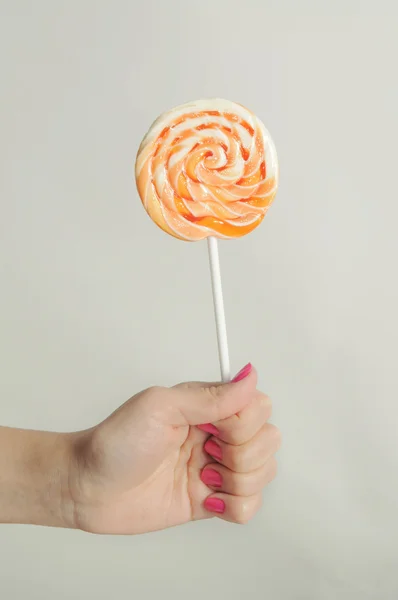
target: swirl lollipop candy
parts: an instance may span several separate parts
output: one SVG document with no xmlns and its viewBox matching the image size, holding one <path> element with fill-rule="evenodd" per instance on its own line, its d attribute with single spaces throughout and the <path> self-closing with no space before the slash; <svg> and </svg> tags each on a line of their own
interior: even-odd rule
<svg viewBox="0 0 398 600">
<path fill-rule="evenodd" d="M 278 183 L 278 163 L 273 141 L 261 121 L 251 112 L 239 104 L 220 99 L 206 99 L 182 105 L 162 114 L 153 124 L 144 138 L 139 149 L 135 167 L 137 187 L 143 205 L 152 220 L 163 230 L 176 238 L 187 241 L 208 240 L 220 360 L 223 381 L 229 380 L 229 362 L 218 253 L 217 238 L 232 239 L 248 234 L 260 224 L 275 196 Z"/>
</svg>

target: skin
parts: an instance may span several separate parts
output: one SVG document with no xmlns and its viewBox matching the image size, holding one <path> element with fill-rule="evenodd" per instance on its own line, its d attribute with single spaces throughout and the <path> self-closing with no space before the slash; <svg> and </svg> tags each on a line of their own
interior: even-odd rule
<svg viewBox="0 0 398 600">
<path fill-rule="evenodd" d="M 134 396 L 100 424 L 86 431 L 63 434 L 0 428 L 0 523 L 24 523 L 81 529 L 91 533 L 108 534 L 140 534 L 215 516 L 236 523 L 247 523 L 261 506 L 261 491 L 276 475 L 276 464 L 274 456 L 280 445 L 279 429 L 267 422 L 271 414 L 271 403 L 268 397 L 257 389 L 257 375 L 253 368 L 248 376 L 239 382 L 226 384 L 186 383 L 170 388 L 151 388 Z M 221 485 L 213 486 L 203 481 L 209 469 L 222 477 Z M 210 423 L 218 429 L 216 435 L 210 435 L 197 426 Z M 209 440 L 217 443 L 217 459 L 205 451 L 213 448 Z M 216 512 L 209 498 L 218 500 Z"/>
</svg>

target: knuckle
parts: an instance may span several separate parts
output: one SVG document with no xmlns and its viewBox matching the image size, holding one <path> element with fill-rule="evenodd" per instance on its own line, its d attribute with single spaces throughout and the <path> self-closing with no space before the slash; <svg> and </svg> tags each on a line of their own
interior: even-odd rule
<svg viewBox="0 0 398 600">
<path fill-rule="evenodd" d="M 261 505 L 261 494 L 253 498 L 246 500 L 241 500 L 236 508 L 234 519 L 237 524 L 246 525 L 254 516 L 259 509 Z"/>
<path fill-rule="evenodd" d="M 160 403 L 162 398 L 164 395 L 165 388 L 158 386 L 154 386 L 149 388 L 143 392 L 142 399 L 145 401 L 146 405 L 156 406 Z"/>
<path fill-rule="evenodd" d="M 250 407 L 244 409 L 239 413 L 228 419 L 228 434 L 232 444 L 238 445 L 245 443 L 254 436 L 256 432 L 262 428 L 267 422 L 271 415 L 271 408 L 266 399 L 268 397 L 257 397 Z"/>
<path fill-rule="evenodd" d="M 237 514 L 235 519 L 236 523 L 243 525 L 247 524 L 250 520 L 252 518 L 252 514 L 251 513 L 247 508 L 245 504 L 243 504 L 243 505 L 239 511 L 237 511 Z"/>
<path fill-rule="evenodd" d="M 241 421 L 237 419 L 228 431 L 228 439 L 229 443 L 237 446 L 243 443 L 246 439 L 246 424 Z"/>
<path fill-rule="evenodd" d="M 237 484 L 237 494 L 243 496 L 251 496 L 257 493 L 264 487 L 264 482 L 261 473 L 256 472 L 255 474 L 240 474 Z"/>
<path fill-rule="evenodd" d="M 250 452 L 248 448 L 241 446 L 242 447 L 229 447 L 229 459 L 230 467 L 233 471 L 238 472 L 243 472 L 246 470 L 247 466 L 250 462 Z"/>
<path fill-rule="evenodd" d="M 246 514 L 242 514 L 235 519 L 235 521 L 237 524 L 244 525 L 248 524 L 251 518 L 252 517 L 247 517 Z"/>
<path fill-rule="evenodd" d="M 230 477 L 230 489 L 231 487 L 230 493 L 231 493 L 237 496 L 245 496 L 249 495 L 248 491 L 250 492 L 251 485 L 250 481 L 245 474 L 237 473 L 232 473 Z"/>
<path fill-rule="evenodd" d="M 166 412 L 172 407 L 172 397 L 169 388 L 165 388 L 158 386 L 154 386 L 147 389 L 140 394 L 139 401 L 146 414 L 155 417 L 159 417 Z"/>
<path fill-rule="evenodd" d="M 280 430 L 274 425 L 270 424 L 269 423 L 267 434 L 268 438 L 272 441 L 272 445 L 276 447 L 278 450 L 281 445 L 282 439 Z"/>
<path fill-rule="evenodd" d="M 271 398 L 267 395 L 263 393 L 260 392 L 259 394 L 260 400 L 260 404 L 264 407 L 271 408 L 272 406 L 272 402 Z"/>
<path fill-rule="evenodd" d="M 278 468 L 278 464 L 276 459 L 274 458 L 276 457 L 272 457 L 269 462 L 268 468 L 267 469 L 267 473 L 266 482 L 269 483 L 274 480 L 277 475 Z"/>
<path fill-rule="evenodd" d="M 204 387 L 203 389 L 204 391 L 211 400 L 218 400 L 220 396 L 223 387 L 215 385 L 210 385 L 212 386 Z"/>
<path fill-rule="evenodd" d="M 147 393 L 148 397 L 158 397 L 166 389 L 160 386 L 151 386 L 153 387 L 149 387 L 146 391 L 146 395 Z"/>
<path fill-rule="evenodd" d="M 272 403 L 271 399 L 267 396 L 264 395 L 263 399 L 262 400 L 262 407 L 266 421 L 271 418 L 272 412 Z"/>
</svg>

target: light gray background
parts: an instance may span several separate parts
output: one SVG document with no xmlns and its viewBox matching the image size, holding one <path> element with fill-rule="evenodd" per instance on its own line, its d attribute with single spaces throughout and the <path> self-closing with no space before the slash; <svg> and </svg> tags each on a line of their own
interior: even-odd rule
<svg viewBox="0 0 398 600">
<path fill-rule="evenodd" d="M 397 407 L 397 218 L 397 25 L 392 2 L 224 0 L 176 1 L 1 0 L 0 5 L 0 304 L 1 340 L 0 422 L 7 425 L 68 431 L 93 425 L 143 386 L 219 376 L 205 243 L 184 244 L 166 236 L 148 220 L 134 188 L 133 167 L 137 147 L 150 121 L 166 108 L 205 96 L 220 96 L 246 104 L 263 119 L 275 139 L 281 163 L 281 191 L 261 228 L 243 240 L 221 243 L 221 256 L 232 363 L 235 371 L 250 360 L 259 368 L 261 385 L 275 400 L 274 421 L 284 432 L 279 478 L 265 491 L 263 511 L 247 528 L 212 521 L 136 538 L 97 537 L 77 532 L 25 527 L 0 526 L 0 596 L 5 599 L 203 598 L 295 600 L 396 600 L 398 594 Z"/>
</svg>

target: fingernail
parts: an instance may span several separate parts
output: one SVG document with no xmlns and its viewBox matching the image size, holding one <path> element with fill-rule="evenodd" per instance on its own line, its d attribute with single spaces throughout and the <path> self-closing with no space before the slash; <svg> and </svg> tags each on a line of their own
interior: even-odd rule
<svg viewBox="0 0 398 600">
<path fill-rule="evenodd" d="M 209 486 L 221 487 L 222 483 L 222 478 L 220 474 L 216 471 L 213 469 L 208 468 L 204 470 L 203 470 L 201 474 L 201 478 L 202 482 Z"/>
<path fill-rule="evenodd" d="M 203 431 L 212 435 L 219 435 L 219 430 L 213 425 L 209 423 L 210 424 L 206 424 L 198 425 L 198 429 L 199 429 Z"/>
<path fill-rule="evenodd" d="M 218 460 L 222 460 L 222 451 L 220 447 L 215 441 L 210 439 L 204 444 L 204 448 L 207 453 L 211 456 Z"/>
<path fill-rule="evenodd" d="M 207 510 L 211 512 L 219 513 L 221 514 L 225 512 L 225 502 L 222 500 L 218 498 L 213 498 L 209 497 L 211 498 L 206 498 L 205 502 L 204 500 L 204 505 Z"/>
<path fill-rule="evenodd" d="M 233 384 L 242 380 L 250 374 L 253 368 L 251 363 L 249 363 L 245 366 L 244 366 L 232 380 Z"/>
</svg>

